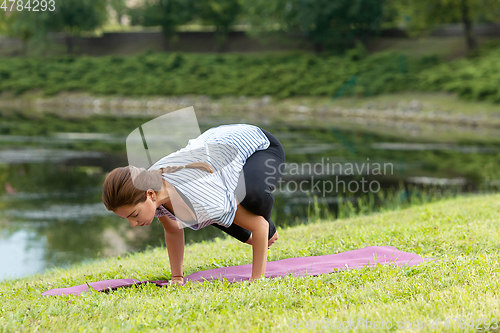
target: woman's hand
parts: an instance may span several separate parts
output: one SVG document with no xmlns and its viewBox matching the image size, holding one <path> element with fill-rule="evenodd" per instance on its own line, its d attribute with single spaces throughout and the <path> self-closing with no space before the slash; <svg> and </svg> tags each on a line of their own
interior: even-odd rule
<svg viewBox="0 0 500 333">
<path fill-rule="evenodd" d="M 158 218 L 164 227 L 165 231 L 165 238 L 170 264 L 172 276 L 171 282 L 179 284 L 183 284 L 182 272 L 183 272 L 182 268 L 183 264 L 185 238 L 184 237 L 184 229 L 182 228 L 179 229 L 177 225 L 177 221 L 170 220 L 167 216 L 163 216 Z"/>
</svg>

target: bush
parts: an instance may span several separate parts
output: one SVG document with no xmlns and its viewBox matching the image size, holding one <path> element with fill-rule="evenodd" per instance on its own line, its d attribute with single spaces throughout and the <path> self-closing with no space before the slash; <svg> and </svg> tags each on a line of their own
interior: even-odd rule
<svg viewBox="0 0 500 333">
<path fill-rule="evenodd" d="M 130 57 L 109 56 L 105 57 L 69 56 L 46 59 L 14 58 L 5 58 L 0 61 L 0 91 L 11 91 L 18 95 L 28 90 L 39 89 L 48 95 L 67 90 L 79 90 L 99 94 L 144 95 L 174 95 L 195 94 L 219 97 L 226 95 L 239 95 L 256 96 L 270 95 L 280 98 L 295 96 L 333 96 L 353 74 L 357 77 L 358 90 L 368 95 L 399 91 L 418 88 L 417 77 L 420 72 L 435 65 L 434 61 L 404 58 L 404 70 L 402 70 L 402 55 L 398 53 L 388 52 L 367 56 L 360 50 L 355 50 L 344 57 L 332 56 L 319 56 L 294 52 L 277 55 L 211 54 L 147 53 Z M 347 89 L 345 93 L 354 93 L 354 87 Z"/>
<path fill-rule="evenodd" d="M 482 56 L 469 59 L 460 60 L 449 63 L 445 63 L 430 69 L 425 70 L 418 75 L 420 90 L 456 92 L 461 98 L 472 100 L 488 100 L 494 102 L 500 102 L 500 49 L 490 50 Z"/>
<path fill-rule="evenodd" d="M 10 91 L 18 95 L 30 90 L 40 89 L 48 96 L 62 91 L 79 90 L 101 95 L 116 94 L 131 96 L 158 95 L 182 95 L 189 94 L 206 95 L 217 98 L 225 95 L 242 96 L 256 96 L 271 95 L 279 99 L 295 96 L 327 96 L 356 94 L 365 96 L 409 90 L 454 92 L 464 99 L 485 100 L 500 103 L 500 48 L 489 44 L 477 52 L 480 56 L 441 64 L 436 57 L 411 58 L 396 52 L 385 52 L 367 56 L 362 48 L 353 49 L 344 56 L 320 56 L 295 52 L 280 54 L 247 55 L 243 54 L 223 54 L 146 53 L 130 57 L 110 56 L 104 57 L 72 56 L 44 59 L 18 58 L 3 58 L 0 62 L 0 91 Z"/>
</svg>

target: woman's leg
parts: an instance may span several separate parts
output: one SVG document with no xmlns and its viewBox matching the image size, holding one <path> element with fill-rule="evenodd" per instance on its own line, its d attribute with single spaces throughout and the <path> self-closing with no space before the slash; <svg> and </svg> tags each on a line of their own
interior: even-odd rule
<svg viewBox="0 0 500 333">
<path fill-rule="evenodd" d="M 267 131 L 262 129 L 263 133 L 267 136 L 271 144 L 266 150 L 261 150 L 257 151 L 248 158 L 243 168 L 244 180 L 241 176 L 235 193 L 237 199 L 244 208 L 250 212 L 264 217 L 269 224 L 269 232 L 268 237 L 270 246 L 277 238 L 276 228 L 271 218 L 272 210 L 275 200 L 271 192 L 275 190 L 278 185 L 282 175 L 285 161 L 285 153 L 280 141 Z M 233 223 L 230 227 L 226 228 L 213 223 L 212 225 L 242 242 L 248 242 L 251 236 L 250 231 Z"/>
<path fill-rule="evenodd" d="M 213 223 L 215 224 L 210 224 L 213 226 L 217 228 L 235 238 L 244 243 L 248 241 L 251 235 L 251 232 L 234 223 L 233 223 L 228 227 L 227 228 L 223 226 Z"/>
<path fill-rule="evenodd" d="M 272 193 L 277 187 L 282 176 L 284 166 L 286 158 L 284 150 L 279 140 L 267 131 L 262 129 L 265 135 L 267 136 L 271 143 L 268 149 L 257 151 L 248 158 L 243 168 L 245 183 L 245 195 L 240 204 L 247 210 L 253 213 L 264 217 L 269 224 L 269 233 L 268 238 L 270 239 L 276 234 L 276 229 L 271 217 L 275 199 Z"/>
<path fill-rule="evenodd" d="M 263 216 L 269 224 L 269 240 L 276 233 L 276 229 L 271 219 L 272 206 L 274 203 L 274 198 L 271 193 L 271 197 L 267 197 L 265 190 L 265 188 L 259 189 L 255 187 L 255 183 L 251 183 L 250 187 L 244 186 L 246 182 L 250 181 L 249 177 L 247 177 L 244 170 L 246 181 L 241 182 L 242 177 L 240 177 L 240 181 L 238 182 L 236 198 L 238 202 L 240 201 L 241 197 L 246 198 L 250 196 L 252 200 L 247 200 L 245 204 L 239 203 L 238 206 L 242 206 L 245 208 L 253 206 L 250 211 L 255 214 Z M 217 224 L 210 224 L 213 226 L 228 234 L 242 242 L 251 244 L 251 237 L 252 233 L 248 230 L 234 223 L 233 223 L 228 227 L 221 226 Z M 246 188 L 246 193 L 241 192 Z M 261 208 L 255 208 L 259 206 Z"/>
</svg>

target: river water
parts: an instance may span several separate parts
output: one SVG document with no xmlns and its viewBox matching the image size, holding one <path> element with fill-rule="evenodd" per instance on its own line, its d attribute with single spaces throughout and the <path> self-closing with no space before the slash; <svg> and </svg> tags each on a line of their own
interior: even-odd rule
<svg viewBox="0 0 500 333">
<path fill-rule="evenodd" d="M 106 173 L 117 167 L 128 165 L 124 139 L 133 130 L 151 118 L 109 118 L 97 116 L 83 119 L 64 119 L 48 113 L 27 116 L 20 112 L 1 112 L 0 133 L 0 267 L 0 280 L 22 277 L 44 271 L 53 267 L 66 267 L 74 263 L 143 250 L 164 245 L 162 226 L 156 222 L 146 227 L 131 228 L 128 222 L 107 211 L 101 201 L 102 186 Z M 439 192 L 464 193 L 497 192 L 500 188 L 500 136 L 497 129 L 462 128 L 445 126 L 440 128 L 413 124 L 383 122 L 371 124 L 365 120 L 307 123 L 282 121 L 263 124 L 239 118 L 213 118 L 200 121 L 201 132 L 218 125 L 236 123 L 253 123 L 273 133 L 282 142 L 288 159 L 283 180 L 274 193 L 276 201 L 272 216 L 276 226 L 284 226 L 305 223 L 318 217 L 335 218 L 339 212 L 339 202 L 356 202 L 356 198 L 371 198 L 374 206 L 384 206 L 389 197 L 404 200 L 413 194 L 422 195 Z M 185 229 L 187 244 L 225 235 L 213 226 L 197 231 Z"/>
</svg>

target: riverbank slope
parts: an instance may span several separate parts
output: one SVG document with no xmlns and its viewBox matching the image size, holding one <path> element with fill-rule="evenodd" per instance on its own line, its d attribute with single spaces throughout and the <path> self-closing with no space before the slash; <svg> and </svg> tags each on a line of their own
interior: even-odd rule
<svg viewBox="0 0 500 333">
<path fill-rule="evenodd" d="M 108 294 L 96 292 L 79 296 L 42 297 L 41 293 L 49 289 L 71 286 L 104 279 L 131 278 L 142 280 L 170 279 L 166 248 L 158 248 L 126 256 L 77 265 L 69 269 L 55 269 L 41 275 L 0 283 L 0 297 L 3 305 L 0 311 L 0 331 L 44 331 L 59 332 L 78 331 L 82 329 L 116 331 L 236 331 L 249 332 L 262 331 L 289 332 L 295 325 L 327 319 L 330 323 L 359 319 L 392 323 L 393 327 L 399 322 L 416 321 L 424 323 L 437 320 L 440 328 L 448 324 L 449 331 L 475 331 L 475 327 L 484 327 L 485 320 L 491 322 L 500 318 L 500 247 L 500 194 L 462 197 L 414 207 L 407 209 L 332 221 L 313 221 L 309 224 L 279 230 L 280 238 L 269 252 L 269 261 L 292 257 L 330 254 L 371 246 L 393 246 L 401 250 L 442 260 L 416 266 L 393 269 L 386 266 L 347 271 L 314 277 L 265 279 L 251 284 L 219 282 L 161 288 L 151 285 L 121 289 Z M 251 263 L 251 246 L 228 238 L 186 246 L 184 270 L 185 276 L 200 270 Z M 374 330 L 359 325 L 359 332 Z"/>
</svg>

